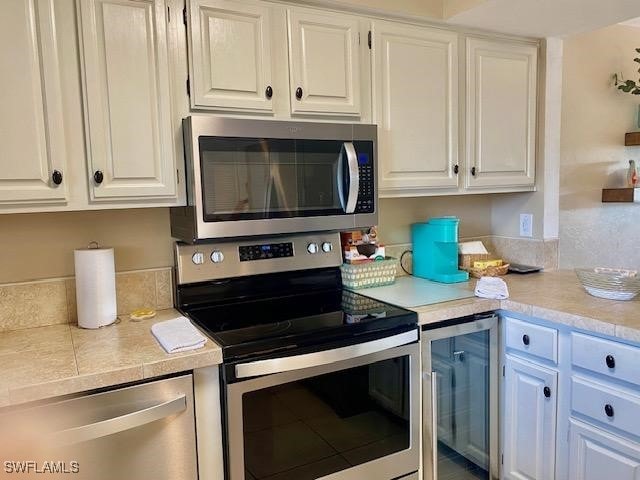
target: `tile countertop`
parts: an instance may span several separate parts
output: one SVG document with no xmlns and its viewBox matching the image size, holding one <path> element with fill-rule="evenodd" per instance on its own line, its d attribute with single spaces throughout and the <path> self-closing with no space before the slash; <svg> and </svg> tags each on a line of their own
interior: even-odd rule
<svg viewBox="0 0 640 480">
<path fill-rule="evenodd" d="M 179 313 L 172 309 L 159 311 L 156 318 L 135 322 L 125 317 L 119 324 L 95 330 L 85 330 L 71 324 L 47 326 L 1 333 L 0 338 L 0 407 L 121 384 L 222 363 L 222 353 L 220 347 L 210 339 L 202 349 L 168 355 L 149 332 L 153 323 L 177 317 Z"/>
<path fill-rule="evenodd" d="M 573 271 L 563 270 L 523 275 L 510 274 L 503 277 L 509 288 L 510 298 L 502 301 L 476 298 L 470 298 L 421 307 L 413 308 L 419 315 L 420 324 L 433 323 L 449 319 L 501 308 L 505 310 L 543 319 L 577 328 L 640 343 L 640 301 L 636 299 L 629 301 L 618 301 L 596 298 L 586 293 Z M 470 288 L 475 283 L 470 281 Z"/>
<path fill-rule="evenodd" d="M 136 322 L 125 319 L 119 324 L 97 330 L 83 330 L 74 325 L 57 325 L 0 333 L 0 407 L 95 389 L 218 364 L 222 361 L 221 348 L 210 340 L 202 350 L 167 355 L 149 332 L 153 323 L 175 317 L 178 313 L 171 309 L 162 311 L 153 319 Z M 503 301 L 482 299 L 473 297 L 412 308 L 418 313 L 420 324 L 432 323 L 492 310 L 502 309 L 556 322 L 570 326 L 640 343 L 640 302 L 636 300 L 627 302 L 599 299 L 586 294 L 572 270 L 525 275 L 510 274 L 504 277 L 509 287 L 511 298 Z M 473 288 L 474 282 L 468 282 L 468 289 Z"/>
</svg>

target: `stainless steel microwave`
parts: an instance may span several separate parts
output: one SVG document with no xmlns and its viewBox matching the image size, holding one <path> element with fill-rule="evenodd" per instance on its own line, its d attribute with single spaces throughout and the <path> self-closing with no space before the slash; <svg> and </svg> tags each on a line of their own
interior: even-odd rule
<svg viewBox="0 0 640 480">
<path fill-rule="evenodd" d="M 190 243 L 207 239 L 363 228 L 377 224 L 377 134 L 375 125 L 296 122 L 238 119 L 200 115 L 187 117 L 183 121 L 186 166 L 187 206 L 171 208 L 171 229 L 173 237 Z"/>
</svg>

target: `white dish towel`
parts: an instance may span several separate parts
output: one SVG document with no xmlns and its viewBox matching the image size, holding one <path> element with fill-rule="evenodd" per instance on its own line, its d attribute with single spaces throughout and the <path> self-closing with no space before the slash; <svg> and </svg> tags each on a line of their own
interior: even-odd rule
<svg viewBox="0 0 640 480">
<path fill-rule="evenodd" d="M 478 297 L 492 299 L 506 299 L 509 297 L 509 293 L 507 285 L 503 280 L 497 277 L 481 277 L 478 281 L 475 288 L 475 295 Z"/>
<path fill-rule="evenodd" d="M 153 324 L 151 328 L 152 333 L 167 353 L 175 353 L 203 348 L 208 339 L 196 329 L 186 317 L 182 316 L 177 318 Z"/>
</svg>

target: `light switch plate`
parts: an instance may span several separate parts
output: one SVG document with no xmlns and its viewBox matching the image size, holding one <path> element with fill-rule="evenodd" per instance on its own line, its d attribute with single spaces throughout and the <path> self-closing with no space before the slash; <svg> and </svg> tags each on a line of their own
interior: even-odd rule
<svg viewBox="0 0 640 480">
<path fill-rule="evenodd" d="M 519 223 L 520 227 L 520 237 L 533 237 L 533 214 L 520 214 L 520 221 Z"/>
</svg>

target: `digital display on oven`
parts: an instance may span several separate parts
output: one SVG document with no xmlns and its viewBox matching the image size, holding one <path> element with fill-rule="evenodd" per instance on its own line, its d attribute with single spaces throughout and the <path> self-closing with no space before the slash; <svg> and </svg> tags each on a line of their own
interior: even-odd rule
<svg viewBox="0 0 640 480">
<path fill-rule="evenodd" d="M 290 242 L 285 242 L 281 243 L 265 244 L 243 246 L 239 246 L 239 256 L 241 262 L 248 261 L 261 260 L 277 258 L 285 258 L 294 256 L 293 249 L 293 244 Z"/>
</svg>

